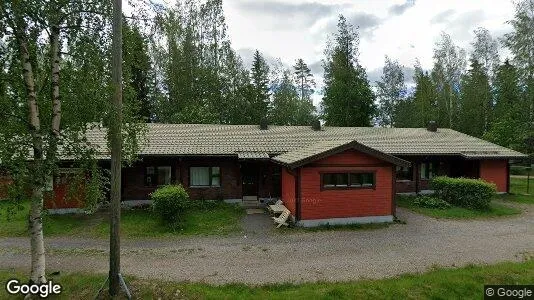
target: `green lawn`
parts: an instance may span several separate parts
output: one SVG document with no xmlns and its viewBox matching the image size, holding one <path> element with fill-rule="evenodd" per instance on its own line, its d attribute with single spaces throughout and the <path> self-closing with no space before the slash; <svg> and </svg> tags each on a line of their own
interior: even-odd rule
<svg viewBox="0 0 534 300">
<path fill-rule="evenodd" d="M 534 204 L 534 175 L 529 181 L 529 194 L 531 195 L 526 195 L 527 191 L 527 178 L 523 178 L 513 177 L 510 178 L 510 195 L 506 195 L 502 196 L 503 200 L 517 202 L 521 203 Z"/>
<path fill-rule="evenodd" d="M 483 299 L 483 284 L 532 284 L 534 280 L 534 259 L 521 263 L 515 263 L 509 262 L 486 266 L 469 266 L 457 269 L 449 268 L 438 268 L 422 274 L 410 274 L 382 280 L 363 280 L 346 282 L 328 283 L 324 282 L 299 284 L 276 284 L 256 286 L 241 284 L 232 284 L 217 286 L 199 283 L 176 283 L 157 280 L 143 280 L 128 276 L 126 280 L 136 299 L 150 299 L 154 298 L 167 299 L 175 298 L 186 299 Z M 74 297 L 78 299 L 93 299 L 105 279 L 105 275 L 67 274 L 62 274 L 55 277 L 48 277 L 64 286 L 64 293 L 58 298 L 67 299 Z M 0 271 L 0 284 L 14 277 L 21 279 L 25 278 L 22 273 L 11 270 Z M 0 298 L 6 298 L 5 289 L 0 289 Z"/>
<path fill-rule="evenodd" d="M 437 209 L 420 207 L 413 204 L 413 197 L 407 196 L 397 196 L 397 205 L 431 217 L 450 219 L 463 219 L 484 218 L 506 216 L 522 213 L 520 209 L 508 206 L 494 201 L 490 204 L 490 208 L 487 210 L 473 210 L 455 206 L 445 209 Z"/>
<path fill-rule="evenodd" d="M 133 238 L 140 237 L 160 237 L 180 235 L 225 235 L 241 231 L 240 221 L 244 214 L 244 210 L 240 206 L 223 203 L 214 203 L 203 208 L 196 208 L 187 213 L 180 229 L 172 230 L 160 222 L 158 218 L 149 209 L 127 210 L 122 210 L 121 227 L 122 236 Z M 107 213 L 99 212 L 92 215 L 45 215 L 44 220 L 44 232 L 46 236 L 63 235 L 87 237 L 99 237 L 106 238 L 109 234 L 109 218 Z M 0 236 L 27 236 L 27 220 L 29 203 L 25 202 L 20 205 L 16 205 L 8 201 L 0 201 Z"/>
</svg>

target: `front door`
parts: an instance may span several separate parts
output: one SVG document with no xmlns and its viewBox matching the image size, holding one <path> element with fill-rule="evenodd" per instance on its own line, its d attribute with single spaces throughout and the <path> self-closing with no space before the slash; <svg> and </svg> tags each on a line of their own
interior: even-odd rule
<svg viewBox="0 0 534 300">
<path fill-rule="evenodd" d="M 258 194 L 258 166 L 255 164 L 246 163 L 248 164 L 242 164 L 241 170 L 242 176 L 242 187 L 243 199 L 252 200 L 253 197 L 257 200 Z"/>
</svg>

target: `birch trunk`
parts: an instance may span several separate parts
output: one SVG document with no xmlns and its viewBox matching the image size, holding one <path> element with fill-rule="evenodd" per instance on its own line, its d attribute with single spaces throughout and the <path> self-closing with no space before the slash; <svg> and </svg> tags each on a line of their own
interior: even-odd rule
<svg viewBox="0 0 534 300">
<path fill-rule="evenodd" d="M 28 44 L 24 38 L 19 39 L 22 64 L 23 68 L 23 76 L 27 93 L 27 102 L 29 110 L 30 131 L 32 136 L 33 156 L 32 169 L 34 177 L 30 184 L 32 198 L 29 219 L 29 228 L 31 247 L 31 269 L 30 282 L 39 284 L 46 282 L 45 271 L 46 264 L 45 261 L 45 252 L 42 219 L 44 178 L 43 171 L 43 143 L 40 126 L 39 111 L 35 89 L 35 84 L 32 66 L 30 62 L 30 57 L 28 49 Z"/>
<path fill-rule="evenodd" d="M 59 89 L 59 81 L 60 69 L 59 65 L 60 61 L 59 46 L 59 30 L 58 26 L 54 25 L 50 29 L 51 34 L 50 38 L 51 46 L 51 68 L 52 72 L 51 76 L 52 80 L 52 100 L 53 106 L 52 129 L 52 136 L 54 147 L 50 153 L 55 154 L 56 152 L 57 140 L 59 136 L 60 131 L 61 109 L 61 105 Z"/>
</svg>

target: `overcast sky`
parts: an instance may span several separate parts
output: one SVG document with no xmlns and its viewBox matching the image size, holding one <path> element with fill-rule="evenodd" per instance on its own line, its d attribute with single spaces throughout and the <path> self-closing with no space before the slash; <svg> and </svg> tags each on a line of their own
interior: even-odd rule
<svg viewBox="0 0 534 300">
<path fill-rule="evenodd" d="M 262 0 L 224 0 L 224 7 L 230 36 L 233 46 L 241 55 L 245 63 L 249 64 L 254 50 L 258 49 L 270 60 L 280 58 L 284 64 L 291 66 L 297 58 L 304 58 L 315 74 L 319 84 L 322 80 L 322 68 L 320 63 L 328 34 L 335 31 L 339 13 L 344 15 L 353 24 L 360 28 L 360 62 L 366 69 L 372 83 L 380 77 L 385 55 L 398 60 L 406 67 L 409 73 L 418 57 L 425 69 L 430 69 L 432 65 L 432 49 L 441 31 L 447 32 L 458 45 L 465 48 L 469 51 L 474 29 L 480 26 L 487 28 L 496 37 L 500 37 L 512 28 L 505 22 L 513 18 L 514 8 L 513 2 L 509 0 L 448 0 L 444 1 L 430 0 L 405 1 L 401 0 Z M 410 78 L 412 74 L 405 74 Z"/>
</svg>

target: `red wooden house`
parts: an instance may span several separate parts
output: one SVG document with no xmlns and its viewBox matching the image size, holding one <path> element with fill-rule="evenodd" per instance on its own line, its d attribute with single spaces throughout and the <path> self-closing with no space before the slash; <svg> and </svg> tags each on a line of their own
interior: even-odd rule
<svg viewBox="0 0 534 300">
<path fill-rule="evenodd" d="M 188 191 L 192 199 L 217 199 L 254 205 L 260 205 L 270 199 L 280 198 L 290 210 L 296 221 L 303 225 L 314 225 L 322 223 L 334 223 L 391 221 L 395 213 L 394 194 L 402 192 L 417 192 L 427 190 L 429 180 L 436 175 L 479 178 L 496 183 L 499 192 L 507 192 L 509 188 L 509 160 L 525 158 L 524 154 L 449 129 L 431 128 L 321 127 L 299 126 L 217 125 L 181 124 L 147 124 L 148 130 L 137 164 L 123 169 L 122 195 L 124 200 L 148 200 L 150 194 L 159 186 L 171 183 L 181 183 Z M 97 128 L 87 132 L 88 141 L 100 152 L 103 167 L 109 166 L 105 130 Z"/>
</svg>

